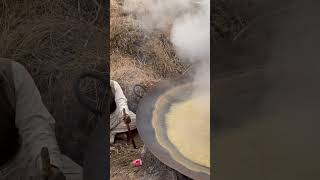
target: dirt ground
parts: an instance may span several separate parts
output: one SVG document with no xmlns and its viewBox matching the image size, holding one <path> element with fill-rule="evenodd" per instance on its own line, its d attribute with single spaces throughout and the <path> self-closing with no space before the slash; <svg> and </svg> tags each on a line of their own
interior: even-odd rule
<svg viewBox="0 0 320 180">
<path fill-rule="evenodd" d="M 134 134 L 134 140 L 138 149 L 134 148 L 131 142 L 127 143 L 126 139 L 121 138 L 123 139 L 117 138 L 117 139 L 115 144 L 110 146 L 110 171 L 111 175 L 110 176 L 111 180 L 122 180 L 135 179 L 139 179 L 143 177 L 143 172 L 141 168 L 142 167 L 134 167 L 132 163 L 133 160 L 141 158 L 141 153 L 143 149 L 143 143 L 138 133 L 136 131 Z"/>
</svg>

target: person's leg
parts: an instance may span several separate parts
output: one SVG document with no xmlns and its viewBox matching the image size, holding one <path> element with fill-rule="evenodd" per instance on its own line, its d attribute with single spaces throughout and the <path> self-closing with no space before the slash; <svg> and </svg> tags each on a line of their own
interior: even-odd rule
<svg viewBox="0 0 320 180">
<path fill-rule="evenodd" d="M 121 120 L 121 121 L 116 127 L 111 130 L 110 135 L 110 144 L 113 144 L 115 140 L 116 135 L 119 133 L 123 133 L 128 131 L 127 126 L 123 120 Z M 130 129 L 132 130 L 136 129 L 136 116 L 133 112 L 129 111 L 128 115 L 130 116 L 131 120 L 130 124 L 129 125 Z"/>
<path fill-rule="evenodd" d="M 132 130 L 135 129 L 136 129 L 136 114 L 131 111 L 129 111 L 128 115 L 129 115 L 131 119 L 131 123 L 129 125 Z"/>
<path fill-rule="evenodd" d="M 83 178 L 83 171 L 81 166 L 77 164 L 65 155 L 61 155 L 62 162 L 62 166 L 61 170 L 64 174 L 66 178 L 66 180 L 82 180 Z"/>
<path fill-rule="evenodd" d="M 115 137 L 116 133 L 112 131 L 110 133 L 110 144 L 113 144 L 115 140 Z"/>
<path fill-rule="evenodd" d="M 127 126 L 123 120 L 121 120 L 119 124 L 114 128 L 111 131 L 111 133 L 116 133 L 114 134 L 126 132 L 128 131 Z M 132 112 L 131 111 L 127 114 L 130 116 L 131 120 L 130 124 L 129 125 L 130 129 L 132 130 L 136 129 L 136 115 Z"/>
</svg>

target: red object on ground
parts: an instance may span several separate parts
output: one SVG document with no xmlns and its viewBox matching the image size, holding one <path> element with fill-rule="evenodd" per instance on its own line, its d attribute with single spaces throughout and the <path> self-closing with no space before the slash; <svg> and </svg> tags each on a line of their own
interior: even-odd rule
<svg viewBox="0 0 320 180">
<path fill-rule="evenodd" d="M 137 159 L 132 162 L 135 167 L 138 167 L 142 165 L 142 160 L 141 159 Z"/>
</svg>

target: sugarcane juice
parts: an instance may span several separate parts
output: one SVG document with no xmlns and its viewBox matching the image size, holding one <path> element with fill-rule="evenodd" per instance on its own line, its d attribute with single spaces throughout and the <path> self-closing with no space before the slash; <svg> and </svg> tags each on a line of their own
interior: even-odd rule
<svg viewBox="0 0 320 180">
<path fill-rule="evenodd" d="M 172 104 L 165 118 L 165 122 L 167 127 L 167 133 L 169 140 L 178 150 L 181 154 L 190 160 L 206 167 L 210 167 L 210 97 L 206 96 L 197 96 L 189 99 L 185 101 L 174 104 Z"/>
</svg>

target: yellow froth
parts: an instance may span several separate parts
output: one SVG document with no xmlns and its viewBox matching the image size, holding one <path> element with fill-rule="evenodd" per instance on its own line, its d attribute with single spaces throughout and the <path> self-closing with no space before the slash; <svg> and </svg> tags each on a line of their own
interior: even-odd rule
<svg viewBox="0 0 320 180">
<path fill-rule="evenodd" d="M 183 102 L 174 104 L 171 107 L 166 117 L 167 134 L 170 141 L 178 150 L 181 154 L 192 161 L 197 163 L 206 167 L 210 167 L 210 101 L 208 96 L 197 96 Z"/>
</svg>

